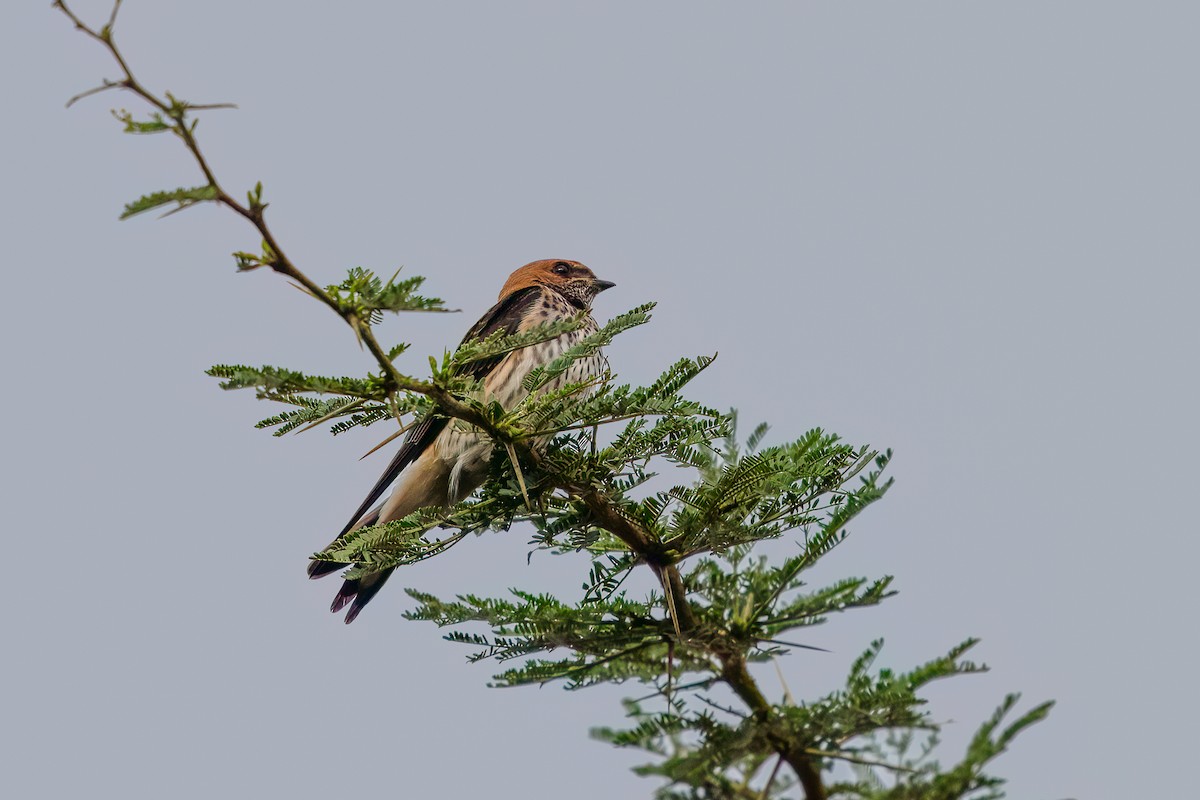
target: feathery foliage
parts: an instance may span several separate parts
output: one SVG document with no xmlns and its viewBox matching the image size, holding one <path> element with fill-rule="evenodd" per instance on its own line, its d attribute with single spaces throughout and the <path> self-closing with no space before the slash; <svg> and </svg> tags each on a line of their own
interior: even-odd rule
<svg viewBox="0 0 1200 800">
<path fill-rule="evenodd" d="M 650 302 L 618 316 L 524 379 L 528 397 L 507 410 L 479 393 L 478 366 L 581 327 L 583 316 L 513 335 L 499 333 L 432 360 L 428 380 L 401 374 L 392 362 L 409 346 L 382 347 L 371 329 L 386 312 L 446 310 L 440 299 L 420 296 L 421 276 L 383 278 L 354 266 L 341 282 L 321 287 L 295 266 L 267 224 L 261 183 L 237 200 L 220 186 L 196 139 L 196 112 L 212 108 L 149 92 L 134 76 L 113 40 L 119 0 L 105 26 L 90 28 L 61 0 L 53 5 L 113 56 L 121 75 L 73 99 L 108 90 L 128 91 L 151 107 L 147 119 L 116 112 L 125 132 L 137 135 L 172 132 L 193 157 L 205 184 L 150 193 L 126 205 L 121 218 L 169 205 L 169 213 L 212 201 L 248 220 L 260 239 L 256 250 L 233 253 L 239 271 L 268 267 L 344 318 L 379 370 L 361 377 L 324 377 L 273 366 L 216 365 L 207 372 L 225 389 L 253 389 L 258 397 L 287 407 L 256 424 L 278 435 L 330 423 L 333 434 L 378 423 L 439 415 L 480 429 L 496 442 L 487 483 L 472 497 L 448 509 L 421 509 L 400 520 L 353 530 L 313 557 L 346 564 L 352 578 L 442 555 L 473 533 L 525 528 L 535 547 L 580 570 L 579 595 L 565 598 L 523 588 L 499 599 L 463 592 L 450 600 L 410 588 L 414 606 L 405 617 L 447 628 L 445 639 L 469 647 L 469 660 L 498 662 L 494 685 L 507 687 L 558 682 L 570 690 L 611 683 L 641 684 L 640 699 L 627 701 L 628 727 L 593 729 L 596 739 L 649 754 L 637 773 L 659 779 L 658 798 L 855 798 L 887 800 L 1001 797 L 1003 780 L 984 772 L 1022 730 L 1046 717 L 1051 704 L 1044 702 L 1005 724 L 1018 699 L 1011 694 L 979 729 L 960 761 L 945 768 L 934 759 L 940 725 L 926 707 L 923 692 L 930 682 L 986 669 L 964 659 L 973 639 L 912 670 L 873 669 L 883 643 L 875 640 L 851 666 L 845 687 L 798 703 L 789 694 L 769 700 L 749 666 L 813 646 L 784 639 L 843 612 L 875 606 L 894 595 L 892 576 L 850 577 L 810 586 L 810 570 L 849 536 L 849 525 L 887 493 L 890 453 L 844 442 L 817 428 L 792 441 L 768 442 L 766 424 L 739 442 L 736 414 L 720 412 L 684 394 L 693 379 L 713 364 L 713 357 L 679 358 L 648 386 L 617 385 L 612 375 L 544 391 L 578 359 L 593 355 L 615 337 L 650 321 Z M 652 572 L 657 588 L 640 594 L 624 587 L 635 570 Z M 765 554 L 761 543 L 792 537 L 783 558 Z"/>
<path fill-rule="evenodd" d="M 415 292 L 425 280 L 422 276 L 414 276 L 398 282 L 399 271 L 385 282 L 372 271 L 359 267 L 349 269 L 346 279 L 339 283 L 326 287 L 326 293 L 346 315 L 351 315 L 370 324 L 376 324 L 382 320 L 383 312 L 420 311 L 446 311 L 441 299 L 423 297 Z"/>
<path fill-rule="evenodd" d="M 215 200 L 217 196 L 215 190 L 210 185 L 190 188 L 179 188 L 168 191 L 156 191 L 143 196 L 125 205 L 120 218 L 125 219 L 155 208 L 174 203 L 174 211 L 182 210 L 197 203 Z M 141 123 L 141 128 L 137 130 L 131 130 L 127 126 L 126 131 L 141 133 L 149 132 L 151 123 Z"/>
</svg>

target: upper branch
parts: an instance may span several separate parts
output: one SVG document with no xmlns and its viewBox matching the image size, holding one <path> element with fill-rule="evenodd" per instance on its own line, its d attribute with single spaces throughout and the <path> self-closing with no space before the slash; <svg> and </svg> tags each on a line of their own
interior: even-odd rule
<svg viewBox="0 0 1200 800">
<path fill-rule="evenodd" d="M 141 98 L 172 121 L 171 129 L 184 143 L 214 194 L 213 199 L 248 220 L 258 231 L 271 255 L 266 265 L 296 282 L 306 292 L 335 311 L 354 329 L 356 334 L 366 345 L 395 389 L 430 394 L 430 385 L 401 375 L 365 325 L 338 304 L 334 298 L 299 269 L 286 254 L 265 220 L 265 205 L 252 198 L 248 204 L 241 204 L 222 187 L 194 135 L 194 123 L 189 124 L 189 112 L 198 109 L 231 107 L 227 104 L 195 105 L 179 100 L 167 92 L 162 98 L 148 90 L 135 76 L 115 41 L 113 31 L 121 0 L 115 0 L 108 22 L 100 31 L 88 26 L 69 8 L 64 0 L 56 0 L 53 4 L 73 22 L 76 28 L 101 44 L 115 60 L 123 76 L 117 81 L 105 80 L 101 86 L 73 97 L 68 105 L 83 97 L 112 88 L 123 89 Z"/>
</svg>

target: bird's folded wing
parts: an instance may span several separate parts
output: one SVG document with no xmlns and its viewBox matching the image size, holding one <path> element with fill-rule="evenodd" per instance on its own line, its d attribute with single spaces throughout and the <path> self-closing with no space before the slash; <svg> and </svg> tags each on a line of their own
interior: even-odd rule
<svg viewBox="0 0 1200 800">
<path fill-rule="evenodd" d="M 449 422 L 445 417 L 429 416 L 409 431 L 397 453 L 337 538 L 350 531 L 410 463 L 416 460 L 436 439 Z M 502 329 L 508 336 L 517 332 L 530 307 L 536 303 L 541 291 L 540 287 L 529 287 L 513 293 L 496 304 L 468 331 L 461 344 L 485 338 Z M 471 363 L 464 371 L 481 380 L 504 359 L 505 353 L 492 358 Z"/>
<path fill-rule="evenodd" d="M 340 538 L 350 531 L 368 511 L 407 466 L 418 458 L 433 442 L 445 427 L 449 420 L 430 416 L 426 418 L 409 431 L 400 448 L 378 480 L 338 536 Z"/>
</svg>

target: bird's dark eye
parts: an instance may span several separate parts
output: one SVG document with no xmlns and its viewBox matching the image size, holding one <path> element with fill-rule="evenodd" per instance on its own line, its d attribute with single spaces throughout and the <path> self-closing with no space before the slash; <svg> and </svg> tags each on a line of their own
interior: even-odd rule
<svg viewBox="0 0 1200 800">
<path fill-rule="evenodd" d="M 559 275 L 567 275 L 570 271 L 570 266 L 568 263 L 559 261 L 555 263 L 552 268 L 553 272 Z"/>
</svg>

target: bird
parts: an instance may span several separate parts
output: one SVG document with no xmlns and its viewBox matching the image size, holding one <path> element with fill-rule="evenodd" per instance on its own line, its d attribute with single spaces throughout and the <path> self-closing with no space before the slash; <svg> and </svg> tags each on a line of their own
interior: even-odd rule
<svg viewBox="0 0 1200 800">
<path fill-rule="evenodd" d="M 583 314 L 582 326 L 555 338 L 464 366 L 461 371 L 481 381 L 484 402 L 497 402 L 508 410 L 529 395 L 522 382 L 532 369 L 550 363 L 570 347 L 599 329 L 590 311 L 595 296 L 616 284 L 597 278 L 591 269 L 574 260 L 546 259 L 530 262 L 511 273 L 500 292 L 498 300 L 469 330 L 459 346 L 486 338 L 500 330 L 510 335 Z M 412 426 L 390 463 L 333 543 L 356 529 L 400 519 L 423 507 L 445 508 L 463 500 L 484 482 L 493 443 L 481 430 L 454 424 L 449 418 L 429 414 Z M 393 570 L 389 569 L 345 580 L 330 606 L 333 614 L 348 607 L 344 623 L 351 624 L 383 586 Z M 569 383 L 583 383 L 607 371 L 605 356 L 598 352 L 575 360 L 567 371 L 538 390 L 551 391 Z M 308 566 L 308 576 L 314 580 L 346 567 L 344 563 L 312 559 Z M 375 505 L 394 482 L 395 488 L 387 498 Z"/>
</svg>

